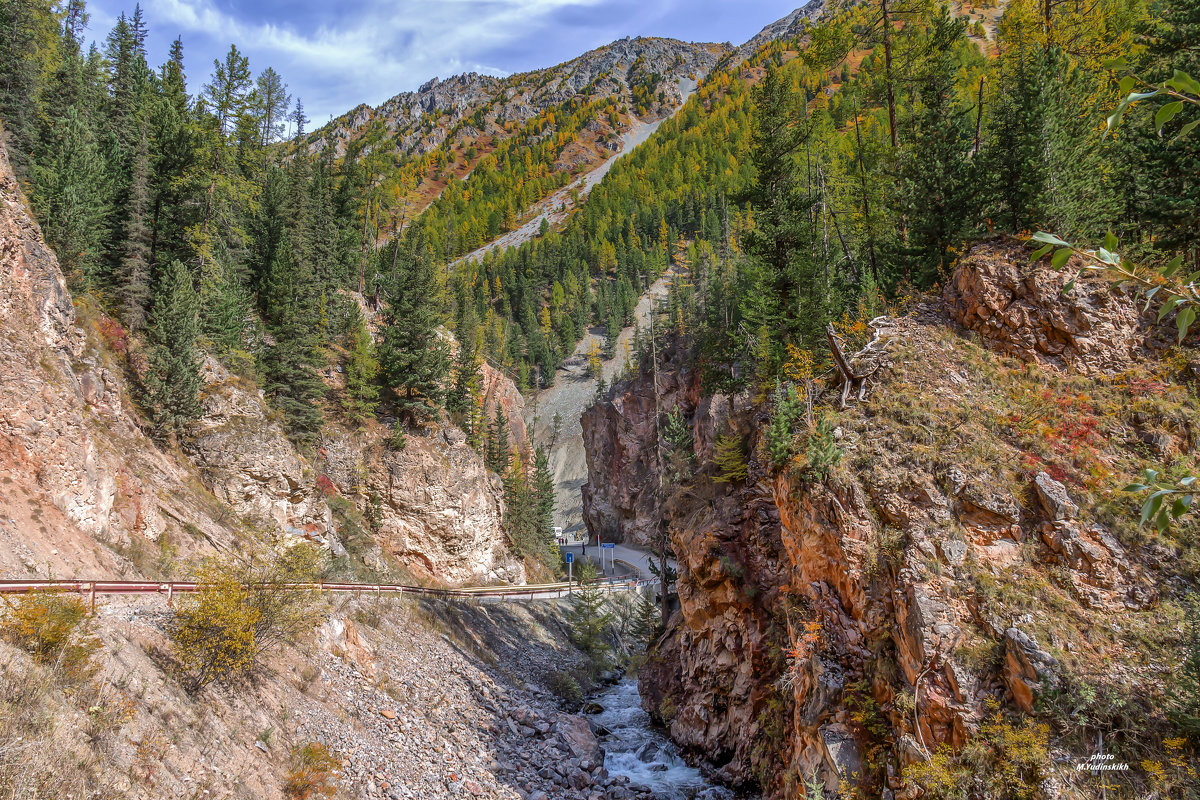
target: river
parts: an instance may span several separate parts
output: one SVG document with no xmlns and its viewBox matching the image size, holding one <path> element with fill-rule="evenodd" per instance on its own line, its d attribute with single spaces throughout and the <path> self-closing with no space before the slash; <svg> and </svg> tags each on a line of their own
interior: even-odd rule
<svg viewBox="0 0 1200 800">
<path fill-rule="evenodd" d="M 699 770 L 690 766 L 680 757 L 677 749 L 652 723 L 648 714 L 642 709 L 636 679 L 626 678 L 593 699 L 603 710 L 589 718 L 610 733 L 601 735 L 601 742 L 606 752 L 605 767 L 610 774 L 628 777 L 633 786 L 647 789 L 663 800 L 732 800 L 734 794 L 726 788 L 715 786 L 704 779 Z"/>
</svg>

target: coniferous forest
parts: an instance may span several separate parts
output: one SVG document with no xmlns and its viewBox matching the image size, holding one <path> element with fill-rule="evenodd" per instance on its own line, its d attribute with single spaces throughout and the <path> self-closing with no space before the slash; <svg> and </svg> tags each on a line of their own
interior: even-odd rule
<svg viewBox="0 0 1200 800">
<path fill-rule="evenodd" d="M 581 97 L 527 127 L 537 147 L 510 140 L 412 220 L 373 225 L 373 196 L 406 174 L 352 147 L 343 155 L 312 147 L 303 103 L 270 65 L 250 63 L 235 43 L 212 65 L 189 62 L 182 40 L 165 53 L 147 52 L 144 14 L 135 6 L 99 41 L 85 41 L 88 13 L 83 0 L 1 0 L 0 115 L 16 169 L 78 298 L 113 319 L 145 412 L 162 440 L 179 438 L 199 412 L 199 365 L 208 356 L 259 382 L 296 443 L 310 444 L 324 425 L 379 419 L 403 432 L 448 412 L 502 473 L 513 470 L 508 452 L 495 456 L 497 426 L 480 411 L 479 367 L 485 360 L 512 374 L 523 391 L 547 386 L 589 326 L 613 331 L 631 323 L 637 297 L 674 262 L 689 268 L 672 293 L 670 325 L 693 336 L 707 385 L 716 390 L 769 387 L 798 354 L 824 360 L 826 323 L 868 319 L 888 301 L 937 286 L 965 242 L 991 233 L 1045 230 L 1086 245 L 1114 234 L 1126 255 L 1154 264 L 1181 253 L 1190 265 L 1200 261 L 1200 157 L 1187 112 L 1161 122 L 1154 102 L 1138 103 L 1110 133 L 1105 118 L 1136 80 L 1155 86 L 1178 71 L 1200 75 L 1200 4 L 1192 0 L 1008 3 L 993 34 L 930 0 L 843 2 L 797 38 L 764 44 L 744 62 L 730 50 L 681 110 L 631 155 L 621 159 L 558 231 L 546 226 L 533 241 L 472 260 L 459 257 L 513 225 L 512 216 L 566 181 L 547 167 L 587 121 L 623 110 Z M 538 456 L 509 490 L 525 517 L 546 517 L 544 458 Z M 330 391 L 320 372 L 338 364 L 346 371 L 345 389 Z"/>
</svg>

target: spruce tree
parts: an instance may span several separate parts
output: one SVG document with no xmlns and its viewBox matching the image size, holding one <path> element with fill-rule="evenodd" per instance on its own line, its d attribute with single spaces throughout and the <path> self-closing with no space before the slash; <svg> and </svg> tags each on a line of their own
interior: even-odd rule
<svg viewBox="0 0 1200 800">
<path fill-rule="evenodd" d="M 479 450 L 486 438 L 485 423 L 483 409 L 483 380 L 481 370 L 481 361 L 477 348 L 468 341 L 460 345 L 455 359 L 454 372 L 454 385 L 447 397 L 446 407 L 448 411 L 457 416 L 471 446 Z"/>
<path fill-rule="evenodd" d="M 317 370 L 324 365 L 312 320 L 313 292 L 310 267 L 295 257 L 289 239 L 285 238 L 274 258 L 270 272 L 267 309 L 267 330 L 275 342 L 262 355 L 262 368 L 265 381 L 264 390 L 273 405 L 283 414 L 286 430 L 292 439 L 301 443 L 310 443 L 315 440 L 324 419 L 320 404 L 326 393 L 326 387 Z"/>
<path fill-rule="evenodd" d="M 492 471 L 502 475 L 507 473 L 512 462 L 512 450 L 508 434 L 509 428 L 508 421 L 503 412 L 501 406 L 497 403 L 494 416 L 488 428 L 487 466 Z"/>
<path fill-rule="evenodd" d="M 47 242 L 53 247 L 61 265 L 68 276 L 88 287 L 98 286 L 107 278 L 102 268 L 109 210 L 106 172 L 92 128 L 78 108 L 72 107 L 67 109 L 35 170 L 36 191 L 34 197 L 34 207 L 42 224 Z"/>
<path fill-rule="evenodd" d="M 1042 206 L 1045 178 L 1040 163 L 1044 150 L 1043 142 L 1045 63 L 1044 51 L 1041 47 L 1014 48 L 1003 52 L 997 60 L 996 71 L 998 85 L 992 107 L 989 111 L 982 146 L 980 175 L 986 178 L 985 189 L 988 206 L 987 213 L 999 229 L 1012 233 L 1035 229 L 1042 224 Z"/>
<path fill-rule="evenodd" d="M 974 207 L 977 193 L 970 154 L 974 138 L 967 112 L 956 103 L 954 51 L 965 35 L 963 20 L 953 18 L 944 10 L 933 20 L 927 54 L 918 83 L 919 109 L 912 119 L 903 171 L 906 211 L 909 222 L 909 238 L 906 254 L 910 264 L 907 271 L 919 287 L 928 287 L 937 281 L 950 261 L 949 248 L 960 243 L 969 232 L 969 224 L 978 217 Z"/>
<path fill-rule="evenodd" d="M 552 545 L 555 504 L 555 486 L 546 451 L 540 447 L 535 451 L 534 470 L 531 489 L 536 521 L 536 535 L 543 539 L 548 549 Z"/>
<path fill-rule="evenodd" d="M 580 585 L 573 594 L 568 617 L 572 639 L 577 646 L 591 657 L 594 666 L 605 667 L 610 647 L 605 638 L 613 621 L 605 596 L 596 583 L 597 568 L 589 562 L 581 562 L 576 571 Z"/>
<path fill-rule="evenodd" d="M 755 92 L 755 114 L 751 155 L 756 177 L 742 198 L 752 206 L 755 225 L 744 233 L 744 248 L 751 260 L 747 274 L 753 279 L 742 295 L 746 302 L 745 312 L 754 328 L 766 330 L 772 333 L 772 348 L 780 350 L 786 341 L 812 348 L 822 339 L 830 296 L 824 270 L 813 260 L 808 247 L 812 237 L 807 209 L 813 202 L 798 180 L 795 156 L 810 131 L 795 121 L 799 118 L 798 100 L 788 78 L 772 63 Z"/>
<path fill-rule="evenodd" d="M 1139 135 L 1129 136 L 1132 166 L 1128 180 L 1137 216 L 1145 221 L 1147 231 L 1157 239 L 1156 246 L 1167 252 L 1184 252 L 1195 270 L 1200 264 L 1200 180 L 1200 150 L 1191 139 L 1177 137 L 1183 127 L 1196 119 L 1195 113 L 1182 113 L 1166 124 L 1160 137 L 1153 123 L 1154 112 L 1161 106 L 1147 103 L 1137 116 L 1137 124 L 1129 127 Z M 1200 0 L 1167 0 L 1156 8 L 1157 13 L 1146 31 L 1147 48 L 1143 57 L 1145 78 L 1154 84 L 1171 77 L 1177 69 L 1200 80 Z"/>
<path fill-rule="evenodd" d="M 117 271 L 116 289 L 122 316 L 128 326 L 136 332 L 144 326 L 150 293 L 150 271 L 151 241 L 149 179 L 150 168 L 147 137 L 143 132 L 134 158 L 132 178 L 129 188 L 125 229 Z"/>
<path fill-rule="evenodd" d="M 450 366 L 448 351 L 437 330 L 440 320 L 436 274 L 428 249 L 419 239 L 410 245 L 394 240 L 381 253 L 381 261 L 386 264 L 384 285 L 386 300 L 383 317 L 383 338 L 380 355 L 385 385 L 390 389 L 398 412 L 409 424 L 434 416 L 442 406 L 445 396 L 445 382 Z"/>
<path fill-rule="evenodd" d="M 162 438 L 173 439 L 185 431 L 187 423 L 199 416 L 201 410 L 200 399 L 199 354 L 197 350 L 198 324 L 198 298 L 193 286 L 192 275 L 180 261 L 173 261 L 158 275 L 147 335 L 149 349 L 148 370 L 144 382 L 146 403 L 157 434 Z"/>
<path fill-rule="evenodd" d="M 378 401 L 379 391 L 377 381 L 380 367 L 375 352 L 373 340 L 364 320 L 359 314 L 351 329 L 348 345 L 349 353 L 346 364 L 346 384 L 343 403 L 343 409 L 346 416 L 353 424 L 361 425 L 374 416 Z"/>
</svg>

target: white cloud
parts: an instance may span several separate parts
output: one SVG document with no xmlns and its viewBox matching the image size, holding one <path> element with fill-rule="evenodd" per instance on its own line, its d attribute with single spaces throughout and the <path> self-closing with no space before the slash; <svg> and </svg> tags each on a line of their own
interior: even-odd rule
<svg viewBox="0 0 1200 800">
<path fill-rule="evenodd" d="M 366 0 L 361 7 L 346 10 L 345 21 L 304 32 L 289 24 L 259 24 L 240 19 L 218 7 L 212 0 L 154 0 L 145 7 L 151 25 L 180 30 L 186 44 L 197 35 L 232 42 L 249 55 L 256 71 L 270 64 L 290 80 L 293 92 L 302 96 L 307 109 L 317 125 L 363 101 L 375 106 L 398 92 L 414 88 L 429 78 L 470 71 L 504 75 L 504 71 L 477 59 L 485 53 L 525 39 L 556 12 L 572 7 L 596 6 L 604 0 L 372 0 Z"/>
</svg>

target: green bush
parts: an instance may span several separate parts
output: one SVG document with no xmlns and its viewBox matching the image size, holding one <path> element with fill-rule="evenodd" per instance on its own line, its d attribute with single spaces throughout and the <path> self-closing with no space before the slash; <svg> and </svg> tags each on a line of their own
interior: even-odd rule
<svg viewBox="0 0 1200 800">
<path fill-rule="evenodd" d="M 554 671 L 547 677 L 547 688 L 557 697 L 569 705 L 575 705 L 581 703 L 583 699 L 582 687 L 577 679 L 569 673 L 562 671 Z"/>
</svg>

